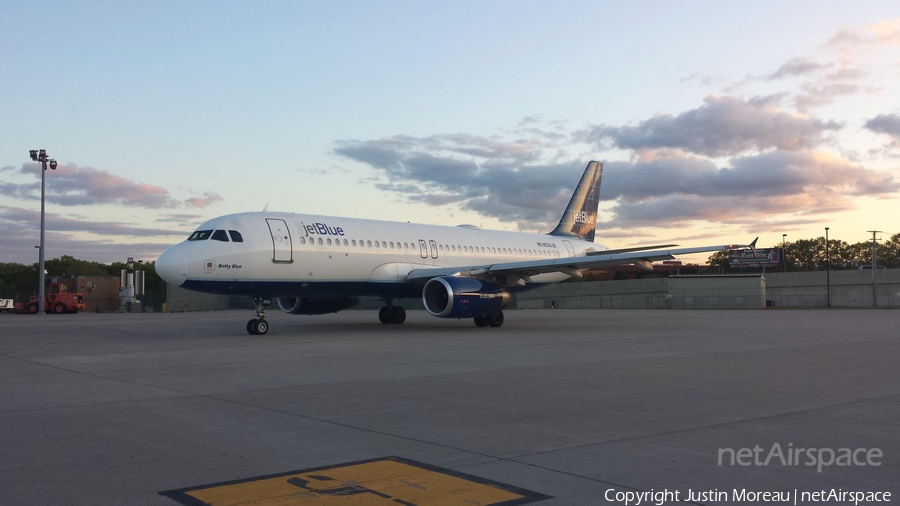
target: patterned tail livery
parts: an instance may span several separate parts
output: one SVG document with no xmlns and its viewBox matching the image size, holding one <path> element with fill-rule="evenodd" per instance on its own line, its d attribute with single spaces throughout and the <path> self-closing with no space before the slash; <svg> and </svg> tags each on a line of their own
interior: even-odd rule
<svg viewBox="0 0 900 506">
<path fill-rule="evenodd" d="M 595 232 L 599 202 L 599 193 L 603 164 L 596 161 L 590 161 L 558 225 L 549 235 L 578 237 L 586 241 L 594 242 Z"/>
</svg>

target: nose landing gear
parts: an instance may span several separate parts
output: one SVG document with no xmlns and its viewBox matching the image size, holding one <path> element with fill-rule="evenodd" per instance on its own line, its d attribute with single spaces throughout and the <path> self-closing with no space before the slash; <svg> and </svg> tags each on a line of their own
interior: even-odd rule
<svg viewBox="0 0 900 506">
<path fill-rule="evenodd" d="M 257 318 L 248 321 L 246 327 L 248 334 L 255 335 L 265 335 L 269 329 L 269 323 L 265 320 L 266 316 L 265 310 L 271 303 L 271 299 L 256 297 L 252 297 L 252 300 L 256 308 L 254 312 Z"/>
</svg>

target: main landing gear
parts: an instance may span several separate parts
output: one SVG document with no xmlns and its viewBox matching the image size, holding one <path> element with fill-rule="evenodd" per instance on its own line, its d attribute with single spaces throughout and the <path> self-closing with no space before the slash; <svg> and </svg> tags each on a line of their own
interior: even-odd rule
<svg viewBox="0 0 900 506">
<path fill-rule="evenodd" d="M 497 311 L 483 316 L 478 316 L 474 318 L 474 322 L 476 326 L 481 327 L 501 327 L 504 321 L 504 316 L 502 311 Z"/>
<path fill-rule="evenodd" d="M 266 316 L 265 309 L 271 303 L 271 299 L 252 297 L 253 302 L 256 308 L 254 313 L 258 318 L 249 320 L 246 327 L 248 334 L 255 335 L 265 335 L 269 329 L 269 323 L 265 320 Z"/>
<path fill-rule="evenodd" d="M 405 322 L 406 317 L 406 313 L 405 309 L 399 306 L 394 306 L 387 300 L 388 305 L 382 307 L 379 311 L 379 321 L 383 324 L 401 324 Z"/>
</svg>

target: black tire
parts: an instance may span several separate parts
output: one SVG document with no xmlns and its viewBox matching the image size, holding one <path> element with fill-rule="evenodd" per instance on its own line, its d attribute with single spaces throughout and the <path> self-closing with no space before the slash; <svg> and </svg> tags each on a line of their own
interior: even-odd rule
<svg viewBox="0 0 900 506">
<path fill-rule="evenodd" d="M 488 326 L 488 322 L 486 317 L 484 316 L 476 316 L 478 317 L 474 317 L 474 322 L 477 327 L 486 327 Z"/>
<path fill-rule="evenodd" d="M 53 312 L 56 314 L 64 314 L 67 312 L 67 308 L 65 304 L 60 302 L 53 306 Z"/>
<path fill-rule="evenodd" d="M 39 307 L 38 303 L 30 303 L 27 308 L 28 315 L 29 314 L 37 314 L 39 311 Z"/>
<path fill-rule="evenodd" d="M 406 312 L 404 308 L 399 306 L 394 306 L 391 310 L 390 315 L 391 319 L 391 323 L 396 324 L 404 324 L 406 317 Z"/>
<path fill-rule="evenodd" d="M 379 311 L 379 321 L 383 324 L 390 324 L 391 322 L 390 308 L 387 306 L 383 306 Z"/>
<path fill-rule="evenodd" d="M 257 322 L 254 327 L 257 335 L 266 335 L 269 329 L 268 321 L 260 319 Z"/>
<path fill-rule="evenodd" d="M 501 327 L 504 321 L 504 316 L 502 311 L 497 311 L 487 316 L 488 324 L 492 327 Z"/>
<path fill-rule="evenodd" d="M 247 322 L 246 329 L 248 333 L 248 334 L 255 335 L 254 326 L 256 324 L 257 320 L 256 319 L 252 319 Z"/>
</svg>

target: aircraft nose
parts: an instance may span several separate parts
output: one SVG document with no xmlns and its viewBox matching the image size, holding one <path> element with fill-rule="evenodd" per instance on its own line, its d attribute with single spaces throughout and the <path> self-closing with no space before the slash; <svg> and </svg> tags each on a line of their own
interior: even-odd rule
<svg viewBox="0 0 900 506">
<path fill-rule="evenodd" d="M 175 245 L 165 250 L 158 258 L 155 265 L 157 274 L 165 281 L 172 286 L 181 286 L 184 282 L 187 276 L 190 258 L 187 252 L 179 245 Z"/>
</svg>

